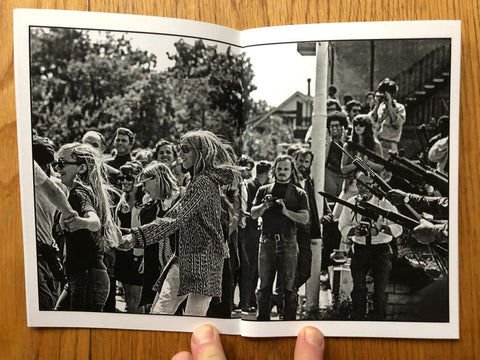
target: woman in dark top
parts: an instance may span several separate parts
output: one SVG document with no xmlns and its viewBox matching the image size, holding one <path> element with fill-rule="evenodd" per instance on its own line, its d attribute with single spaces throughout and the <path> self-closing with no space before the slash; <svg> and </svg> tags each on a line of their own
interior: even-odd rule
<svg viewBox="0 0 480 360">
<path fill-rule="evenodd" d="M 356 144 L 358 144 L 382 156 L 382 148 L 380 143 L 375 139 L 373 131 L 373 121 L 368 114 L 359 114 L 354 117 L 353 122 L 353 129 L 350 141 Z M 341 160 L 341 170 L 343 174 L 347 176 L 344 182 L 341 194 L 340 193 L 339 198 L 347 200 L 358 194 L 358 190 L 356 186 L 355 174 L 357 170 L 350 157 L 349 157 L 343 152 Z M 374 171 L 378 173 L 383 169 L 382 165 L 375 163 L 362 154 L 349 148 L 348 142 L 344 144 L 344 149 L 353 156 L 351 157 L 360 156 L 367 165 Z M 338 220 L 343 207 L 337 203 L 333 209 L 334 218 Z"/>
<path fill-rule="evenodd" d="M 156 298 L 158 298 L 157 292 L 160 292 L 167 273 L 178 268 L 177 252 L 178 246 L 176 232 L 167 237 L 168 241 L 155 243 L 149 245 L 145 247 L 145 265 L 144 296 L 145 300 L 150 299 L 149 303 L 153 303 L 151 310 L 152 313 L 156 313 L 155 308 Z M 148 222 L 162 218 L 177 201 L 180 195 L 180 191 L 176 180 L 169 168 L 168 165 L 160 162 L 155 162 L 145 168 L 139 177 L 139 182 L 143 184 L 143 187 L 147 195 L 151 200 L 145 206 L 145 208 L 155 208 L 156 212 L 156 216 Z M 154 291 L 155 298 L 151 296 L 151 291 Z"/>
<path fill-rule="evenodd" d="M 115 265 L 115 278 L 122 283 L 125 293 L 126 311 L 130 313 L 143 313 L 143 307 L 139 306 L 142 292 L 143 278 L 143 271 L 144 249 L 133 249 L 127 252 L 116 250 L 115 253 L 116 258 Z M 120 227 L 129 229 L 140 225 L 140 214 L 142 207 L 142 202 L 143 192 L 140 186 L 135 186 L 135 178 L 142 172 L 142 167 L 140 163 L 136 161 L 131 161 L 121 166 L 120 170 L 122 174 L 122 192 L 121 199 L 117 207 L 116 212 L 119 222 Z"/>
<path fill-rule="evenodd" d="M 78 143 L 66 144 L 59 150 L 58 159 L 55 166 L 61 178 L 62 183 L 69 188 L 69 202 L 72 208 L 77 211 L 78 216 L 65 220 L 64 225 L 67 231 L 65 237 L 66 254 L 65 259 L 65 267 L 70 293 L 70 309 L 78 311 L 102 311 L 109 292 L 110 284 L 106 268 L 103 261 L 104 252 L 107 246 L 116 246 L 121 235 L 115 223 L 110 210 L 111 202 L 109 190 L 114 191 L 108 184 L 107 178 L 100 154 L 91 146 Z"/>
</svg>

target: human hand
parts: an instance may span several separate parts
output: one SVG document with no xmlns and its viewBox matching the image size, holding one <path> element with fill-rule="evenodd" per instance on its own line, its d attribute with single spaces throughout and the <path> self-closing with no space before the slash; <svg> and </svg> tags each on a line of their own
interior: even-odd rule
<svg viewBox="0 0 480 360">
<path fill-rule="evenodd" d="M 135 246 L 136 242 L 135 237 L 134 239 L 133 234 L 126 234 L 128 235 L 123 235 L 121 241 L 118 245 L 117 247 L 119 250 L 123 250 L 127 251 L 131 249 Z"/>
<path fill-rule="evenodd" d="M 386 104 L 390 107 L 393 107 L 393 100 L 392 96 L 389 92 L 385 92 L 385 100 Z"/>
<path fill-rule="evenodd" d="M 332 222 L 333 222 L 334 218 L 333 220 L 333 215 L 332 213 L 328 213 L 324 215 L 321 218 L 321 223 L 324 224 L 328 224 Z"/>
<path fill-rule="evenodd" d="M 143 274 L 144 272 L 144 258 L 142 258 L 142 260 L 139 266 L 138 271 L 139 274 Z"/>
<path fill-rule="evenodd" d="M 264 198 L 262 204 L 263 208 L 266 209 L 267 209 L 273 206 L 274 204 L 274 200 L 272 195 L 271 194 L 267 194 Z"/>
<path fill-rule="evenodd" d="M 67 229 L 66 220 L 69 220 L 74 217 L 78 216 L 78 214 L 75 210 L 71 210 L 71 209 L 67 212 L 61 212 L 60 216 L 59 223 L 62 228 Z"/>
<path fill-rule="evenodd" d="M 82 229 L 87 228 L 87 224 L 85 223 L 85 219 L 77 215 L 76 216 L 72 216 L 68 218 L 63 219 L 63 226 L 67 231 L 72 232 Z"/>
<path fill-rule="evenodd" d="M 424 219 L 420 219 L 420 224 L 416 227 L 414 228 L 413 233 L 416 240 L 420 243 L 425 244 L 429 244 L 435 241 L 435 228 L 434 224 L 433 224 L 428 221 Z"/>
<path fill-rule="evenodd" d="M 281 206 L 281 210 L 282 214 L 286 216 L 288 211 L 288 209 L 286 207 L 285 203 L 283 199 L 279 199 L 275 202 L 280 206 Z"/>
<path fill-rule="evenodd" d="M 191 352 L 183 351 L 173 356 L 171 360 L 203 360 L 207 359 L 218 360 L 226 360 L 226 358 L 218 332 L 213 326 L 205 324 L 194 330 L 191 340 Z M 313 327 L 305 327 L 300 330 L 297 339 L 294 354 L 294 360 L 323 360 L 324 352 L 324 336 L 319 330 Z"/>
<path fill-rule="evenodd" d="M 408 194 L 405 192 L 401 190 L 397 189 L 392 189 L 387 192 L 386 195 L 387 200 L 389 200 L 392 204 L 397 206 L 399 205 L 403 205 Z"/>
</svg>

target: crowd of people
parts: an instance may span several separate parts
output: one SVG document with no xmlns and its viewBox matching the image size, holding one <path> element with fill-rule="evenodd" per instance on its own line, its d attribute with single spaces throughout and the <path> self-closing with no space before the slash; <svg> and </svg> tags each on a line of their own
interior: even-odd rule
<svg viewBox="0 0 480 360">
<path fill-rule="evenodd" d="M 39 310 L 116 311 L 116 297 L 123 296 L 128 313 L 171 314 L 230 318 L 236 308 L 263 321 L 270 320 L 274 305 L 284 321 L 299 319 L 298 290 L 303 286 L 318 293 L 320 274 L 337 260 L 331 256 L 335 249 L 345 249 L 351 257 L 353 320 L 366 319 L 366 275 L 371 269 L 374 281 L 374 319 L 386 319 L 386 288 L 391 268 L 392 242 L 404 233 L 404 226 L 386 218 L 359 216 L 355 209 L 358 199 L 394 212 L 404 213 L 404 209 L 427 207 L 426 212 L 433 215 L 448 213 L 448 199 L 429 187 L 430 193 L 417 195 L 396 188 L 380 194 L 371 173 L 379 174 L 387 183 L 395 177 L 383 164 L 358 151 L 357 145 L 388 159 L 389 151 L 397 152 L 405 117 L 405 107 L 395 100 L 396 84 L 387 78 L 379 84 L 376 92 L 367 94 L 365 105 L 351 98 L 343 107 L 332 97 L 327 100 L 327 130 L 324 192 L 352 203 L 351 208 L 325 198 L 322 215 L 318 210 L 314 176 L 311 172 L 314 155 L 307 144 L 294 144 L 272 162 L 267 159 L 254 161 L 248 154 L 236 154 L 231 146 L 211 132 L 203 130 L 187 132 L 180 137 L 178 146 L 161 139 L 152 150 L 135 148 L 135 134 L 127 128 L 118 128 L 113 139 L 113 153 L 107 154 L 105 137 L 97 131 L 88 131 L 75 143 L 57 144 L 37 134 L 33 135 L 39 302 Z M 446 241 L 448 224 L 417 218 L 419 222 L 413 231 L 419 242 Z M 448 171 L 444 161 L 448 154 L 448 132 L 431 145 L 431 158 L 443 172 Z M 315 297 L 306 299 L 307 307 L 304 318 L 321 319 L 319 304 Z M 320 256 L 311 250 L 314 244 L 324 244 Z M 235 291 L 238 286 L 240 300 L 235 304 Z"/>
</svg>

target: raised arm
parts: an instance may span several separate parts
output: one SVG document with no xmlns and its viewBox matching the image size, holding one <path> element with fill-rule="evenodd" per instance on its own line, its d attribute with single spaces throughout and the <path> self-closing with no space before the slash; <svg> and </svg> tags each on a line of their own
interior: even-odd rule
<svg viewBox="0 0 480 360">
<path fill-rule="evenodd" d="M 135 247 L 143 247 L 159 241 L 179 229 L 180 225 L 188 221 L 196 214 L 201 211 L 205 203 L 211 200 L 213 191 L 219 191 L 218 186 L 206 176 L 201 176 L 193 183 L 187 192 L 171 210 L 167 212 L 163 218 L 157 219 L 148 224 L 132 229 L 133 241 Z"/>
<path fill-rule="evenodd" d="M 35 187 L 41 191 L 45 192 L 46 196 L 52 204 L 53 204 L 61 211 L 64 218 L 66 218 L 77 215 L 77 214 L 71 207 L 66 196 L 58 186 L 52 181 L 48 177 L 38 164 L 34 160 L 34 169 Z"/>
</svg>

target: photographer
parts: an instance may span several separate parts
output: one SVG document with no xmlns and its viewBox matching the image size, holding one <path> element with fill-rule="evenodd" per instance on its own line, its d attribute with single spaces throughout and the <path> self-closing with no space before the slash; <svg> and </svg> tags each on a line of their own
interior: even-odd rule
<svg viewBox="0 0 480 360">
<path fill-rule="evenodd" d="M 389 243 L 402 234 L 402 226 L 380 217 L 375 221 L 355 213 L 350 208 L 344 207 L 339 219 L 339 228 L 343 236 L 353 241 L 352 249 L 351 270 L 353 281 L 353 290 L 351 294 L 353 309 L 353 320 L 365 320 L 367 304 L 367 294 L 366 279 L 367 273 L 371 270 L 374 284 L 374 320 L 383 320 L 386 316 L 387 297 L 385 291 L 392 266 L 392 250 Z M 391 211 L 398 211 L 388 200 L 378 198 L 371 193 L 369 186 L 374 182 L 362 173 L 357 173 L 357 186 L 361 200 Z M 354 204 L 358 200 L 356 196 L 347 201 Z"/>
<path fill-rule="evenodd" d="M 394 99 L 398 91 L 398 87 L 394 81 L 386 77 L 378 86 L 375 95 L 375 105 L 373 109 L 369 114 L 375 122 L 376 131 L 375 133 L 382 146 L 383 154 L 388 154 L 389 150 L 396 152 L 398 152 L 398 144 L 401 138 L 403 125 L 406 119 L 406 114 L 405 107 Z"/>
<path fill-rule="evenodd" d="M 287 155 L 282 155 L 276 158 L 273 166 L 275 182 L 270 184 L 264 185 L 259 188 L 255 197 L 251 211 L 252 218 L 256 219 L 261 216 L 263 220 L 263 226 L 259 249 L 259 272 L 260 284 L 257 294 L 258 311 L 257 320 L 270 320 L 270 306 L 274 279 L 277 273 L 277 282 L 282 285 L 280 291 L 283 297 L 284 309 L 284 320 L 296 320 L 296 291 L 294 282 L 296 273 L 298 246 L 296 236 L 296 223 L 307 224 L 309 220 L 309 213 L 308 200 L 305 191 L 296 186 L 292 182 L 297 183 L 295 166 L 292 158 Z"/>
</svg>

